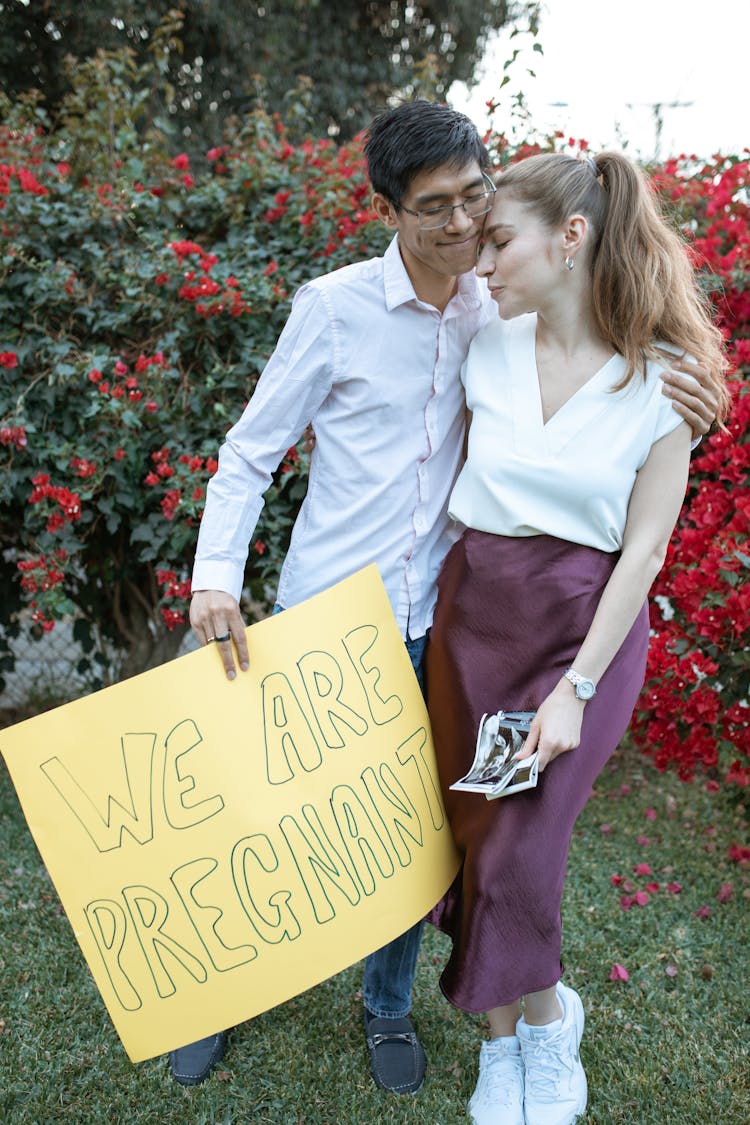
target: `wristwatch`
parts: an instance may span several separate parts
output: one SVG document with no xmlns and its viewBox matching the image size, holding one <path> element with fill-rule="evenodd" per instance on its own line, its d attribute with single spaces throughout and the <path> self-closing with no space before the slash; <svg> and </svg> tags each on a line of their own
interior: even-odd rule
<svg viewBox="0 0 750 1125">
<path fill-rule="evenodd" d="M 586 701 L 590 700 L 596 693 L 596 686 L 593 681 L 577 672 L 573 668 L 569 668 L 563 675 L 574 685 L 576 697 L 581 700 Z"/>
</svg>

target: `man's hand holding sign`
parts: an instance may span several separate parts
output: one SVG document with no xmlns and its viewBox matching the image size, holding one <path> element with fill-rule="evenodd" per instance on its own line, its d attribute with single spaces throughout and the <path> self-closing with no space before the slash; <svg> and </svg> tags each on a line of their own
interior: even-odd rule
<svg viewBox="0 0 750 1125">
<path fill-rule="evenodd" d="M 458 862 L 444 817 L 423 700 L 375 566 L 295 608 L 252 627 L 252 666 L 235 683 L 216 675 L 213 652 L 205 648 L 160 668 L 1 732 L 0 743 L 29 823 L 100 991 L 131 1059 L 144 1059 L 240 1022 L 312 986 L 401 933 L 427 912 L 453 879 Z"/>
</svg>

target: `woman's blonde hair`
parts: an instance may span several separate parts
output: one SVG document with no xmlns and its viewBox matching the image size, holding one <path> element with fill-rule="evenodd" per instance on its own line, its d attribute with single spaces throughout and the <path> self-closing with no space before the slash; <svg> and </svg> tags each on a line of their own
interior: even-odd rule
<svg viewBox="0 0 750 1125">
<path fill-rule="evenodd" d="M 602 336 L 625 358 L 628 367 L 620 386 L 626 385 L 636 372 L 645 373 L 646 359 L 665 359 L 660 344 L 696 359 L 707 369 L 719 395 L 719 422 L 726 416 L 729 399 L 723 376 L 727 365 L 721 333 L 712 321 L 709 301 L 699 289 L 683 240 L 662 214 L 650 183 L 639 167 L 620 153 L 606 152 L 596 157 L 579 158 L 563 154 L 543 154 L 529 157 L 509 167 L 497 178 L 497 187 L 530 207 L 549 228 L 561 228 L 574 213 L 584 215 L 590 226 L 589 260 L 593 284 L 593 309 Z"/>
</svg>

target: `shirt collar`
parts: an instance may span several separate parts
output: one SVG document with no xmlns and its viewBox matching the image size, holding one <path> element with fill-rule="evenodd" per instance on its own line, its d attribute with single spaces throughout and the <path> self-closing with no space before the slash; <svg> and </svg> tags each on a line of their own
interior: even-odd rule
<svg viewBox="0 0 750 1125">
<path fill-rule="evenodd" d="M 383 255 L 384 282 L 386 306 L 389 311 L 411 300 L 418 300 L 416 293 L 401 256 L 396 234 Z M 478 310 L 483 304 L 480 288 L 480 281 L 477 277 L 475 271 L 472 270 L 458 277 L 457 296 L 468 310 Z"/>
<path fill-rule="evenodd" d="M 400 305 L 418 299 L 400 253 L 397 234 L 390 243 L 383 257 L 384 281 L 386 305 L 389 312 Z"/>
</svg>

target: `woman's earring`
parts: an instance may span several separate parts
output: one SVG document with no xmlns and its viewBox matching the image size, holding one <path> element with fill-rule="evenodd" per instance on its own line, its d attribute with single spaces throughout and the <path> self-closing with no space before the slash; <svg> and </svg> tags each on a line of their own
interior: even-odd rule
<svg viewBox="0 0 750 1125">
<path fill-rule="evenodd" d="M 575 260 L 569 255 L 564 258 L 564 265 L 568 271 L 572 271 L 575 264 Z"/>
</svg>

